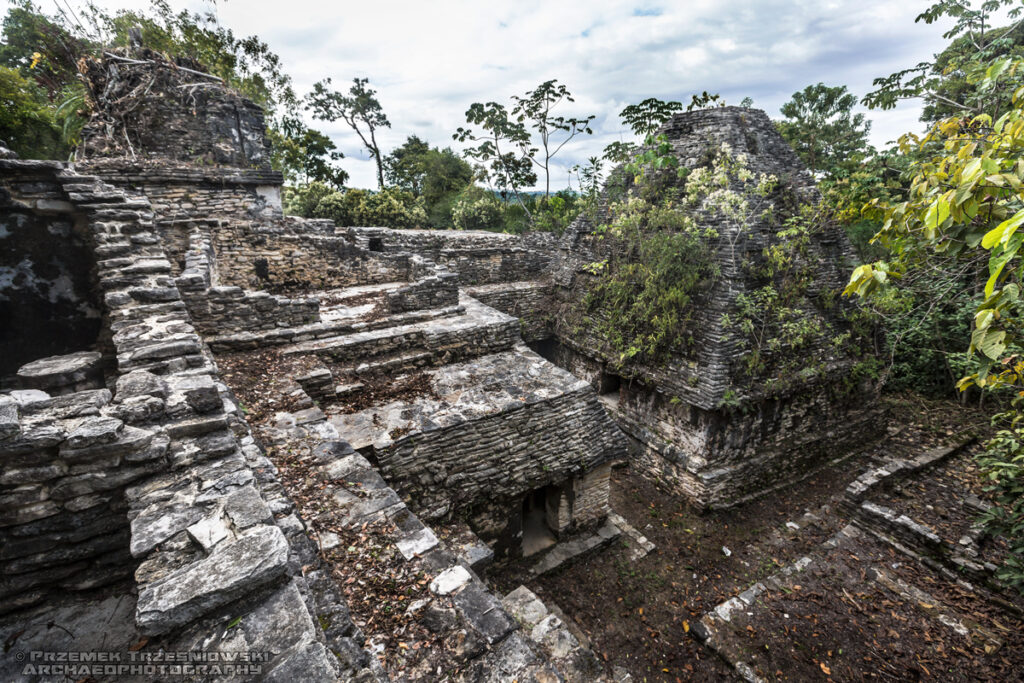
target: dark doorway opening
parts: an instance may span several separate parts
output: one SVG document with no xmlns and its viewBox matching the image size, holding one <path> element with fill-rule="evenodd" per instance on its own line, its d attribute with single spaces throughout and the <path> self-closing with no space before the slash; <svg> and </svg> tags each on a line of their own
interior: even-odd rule
<svg viewBox="0 0 1024 683">
<path fill-rule="evenodd" d="M 375 238 L 369 238 L 368 245 L 369 250 L 373 252 L 384 252 L 384 247 L 382 238 L 373 237 Z"/>
<path fill-rule="evenodd" d="M 548 522 L 547 502 L 550 486 L 532 492 L 524 498 L 522 512 L 522 553 L 525 558 L 548 549 L 556 544 L 557 539 Z"/>
<path fill-rule="evenodd" d="M 548 338 L 527 342 L 527 346 L 533 351 L 549 362 L 555 363 L 555 359 L 558 342 L 553 336 Z"/>
</svg>

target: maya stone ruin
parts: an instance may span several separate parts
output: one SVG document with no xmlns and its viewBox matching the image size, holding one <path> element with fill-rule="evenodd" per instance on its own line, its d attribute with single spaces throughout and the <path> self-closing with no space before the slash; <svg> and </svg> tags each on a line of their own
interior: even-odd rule
<svg viewBox="0 0 1024 683">
<path fill-rule="evenodd" d="M 282 175 L 271 169 L 262 111 L 193 65 L 138 49 L 89 64 L 91 88 L 105 95 L 86 128 L 74 163 L 0 158 L 0 464 L 0 620 L 29 625 L 19 637 L 42 648 L 269 653 L 257 677 L 243 669 L 225 678 L 272 680 L 387 680 L 375 647 L 350 616 L 365 573 L 388 572 L 421 592 L 406 614 L 438 643 L 407 676 L 426 681 L 453 667 L 464 680 L 612 680 L 571 623 L 525 588 L 499 595 L 484 581 L 491 562 L 522 562 L 538 573 L 595 551 L 624 534 L 644 547 L 643 537 L 610 509 L 611 467 L 627 464 L 698 507 L 727 507 L 804 477 L 854 448 L 878 418 L 861 400 L 875 391 L 869 382 L 840 385 L 856 359 L 828 348 L 803 349 L 826 370 L 774 391 L 763 376 L 739 377 L 736 347 L 721 323 L 739 295 L 759 284 L 725 255 L 728 248 L 758 255 L 777 238 L 766 221 L 720 226 L 721 275 L 702 301 L 694 352 L 658 366 L 619 364 L 591 326 L 558 312 L 580 295 L 603 248 L 584 217 L 561 236 L 352 227 L 282 215 Z M 675 115 L 662 129 L 682 165 L 697 165 L 709 147 L 724 143 L 747 156 L 751 169 L 776 175 L 808 202 L 814 199 L 814 182 L 760 110 L 727 107 Z M 841 335 L 844 322 L 822 303 L 822 293 L 845 281 L 849 246 L 839 228 L 817 232 L 809 248 L 815 279 L 801 307 L 819 328 Z M 107 624 L 87 635 L 52 634 L 43 624 L 64 619 Z M 331 564 L 332 552 L 360 555 L 363 543 L 387 564 Z M 289 459 L 271 463 L 267 448 Z"/>
</svg>

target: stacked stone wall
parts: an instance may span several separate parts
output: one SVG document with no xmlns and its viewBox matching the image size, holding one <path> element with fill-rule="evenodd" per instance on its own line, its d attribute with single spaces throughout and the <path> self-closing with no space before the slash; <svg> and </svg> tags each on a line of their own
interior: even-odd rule
<svg viewBox="0 0 1024 683">
<path fill-rule="evenodd" d="M 137 588 L 136 623 L 140 630 L 173 649 L 190 638 L 190 628 L 205 633 L 204 650 L 234 649 L 246 643 L 210 642 L 208 637 L 223 620 L 223 609 L 233 604 L 232 612 L 306 625 L 283 633 L 258 633 L 258 641 L 274 658 L 268 669 L 293 666 L 298 662 L 329 677 L 337 677 L 338 661 L 325 649 L 323 634 L 314 624 L 305 601 L 310 591 L 294 567 L 316 559 L 269 462 L 261 453 L 216 378 L 214 366 L 190 322 L 153 225 L 149 204 L 131 199 L 90 177 L 77 176 L 53 161 L 45 167 L 91 231 L 116 368 L 108 378 L 110 389 L 87 390 L 52 398 L 40 393 L 16 393 L 0 399 L 0 462 L 4 463 L 0 497 L 4 608 L 16 609 L 43 602 L 48 590 L 90 589 L 133 574 Z M 0 161 L 5 177 L 17 174 L 22 162 Z M 349 652 L 362 652 L 350 643 Z"/>
<path fill-rule="evenodd" d="M 555 308 L 552 287 L 547 281 L 542 281 L 501 283 L 465 288 L 466 293 L 484 304 L 509 315 L 519 318 L 521 335 L 524 341 L 532 342 L 550 338 L 553 333 Z"/>
<path fill-rule="evenodd" d="M 319 302 L 315 297 L 291 298 L 260 292 L 245 291 L 238 287 L 219 287 L 210 285 L 217 280 L 214 255 L 208 241 L 194 236 L 191 249 L 186 255 L 185 268 L 175 281 L 197 329 L 204 334 L 228 334 L 236 332 L 248 332 L 300 326 L 319 321 Z"/>
<path fill-rule="evenodd" d="M 524 238 L 504 233 L 478 232 L 443 230 L 404 230 L 356 227 L 349 229 L 356 243 L 366 248 L 386 253 L 411 252 L 428 258 L 458 275 L 461 285 L 473 285 L 532 280 L 542 277 L 551 262 L 555 251 L 553 239 L 541 237 Z"/>
<path fill-rule="evenodd" d="M 711 412 L 675 400 L 636 381 L 622 385 L 615 416 L 623 430 L 642 443 L 633 460 L 635 468 L 669 484 L 699 505 L 714 507 L 727 507 L 809 476 L 820 466 L 841 456 L 856 453 L 870 443 L 870 435 L 878 434 L 878 411 L 860 409 L 858 390 L 841 395 L 833 387 L 816 385 L 782 399 L 764 400 L 741 410 L 725 408 Z"/>
</svg>

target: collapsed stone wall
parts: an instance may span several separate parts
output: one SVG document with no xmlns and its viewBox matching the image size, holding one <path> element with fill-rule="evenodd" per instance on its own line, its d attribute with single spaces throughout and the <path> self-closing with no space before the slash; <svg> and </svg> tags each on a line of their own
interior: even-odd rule
<svg viewBox="0 0 1024 683">
<path fill-rule="evenodd" d="M 238 168 L 269 168 L 270 150 L 262 108 L 225 85 L 219 78 L 206 74 L 202 66 L 187 57 L 179 57 L 172 61 L 148 49 L 139 48 L 107 52 L 104 59 L 84 61 L 86 81 L 93 104 L 93 114 L 81 133 L 82 141 L 76 153 L 77 160 L 115 156 L 134 159 L 138 155 L 203 165 L 223 165 Z"/>
<path fill-rule="evenodd" d="M 307 625 L 280 633 L 257 634 L 249 643 L 260 645 L 275 658 L 268 669 L 301 666 L 335 678 L 340 664 L 324 647 L 324 636 L 310 617 L 309 590 L 293 562 L 308 563 L 315 558 L 281 486 L 217 382 L 213 364 L 191 325 L 155 232 L 148 202 L 131 199 L 93 177 L 79 176 L 58 162 L 0 161 L 4 191 L 11 192 L 11 181 L 28 169 L 48 176 L 90 231 L 116 366 L 108 387 L 80 390 L 100 354 L 82 354 L 28 365 L 18 376 L 28 384 L 47 387 L 55 396 L 32 389 L 0 398 L 0 461 L 4 466 L 0 494 L 4 611 L 44 603 L 54 591 L 88 590 L 134 575 L 137 588 L 136 623 L 156 647 L 177 649 L 193 627 L 206 634 L 203 649 L 218 651 L 248 644 L 235 638 L 209 640 L 226 608 Z M 364 669 L 368 659 L 364 656 L 349 663 Z M 353 626 L 335 644 L 357 635 Z M 333 606 L 339 618 L 348 614 L 343 605 Z"/>
</svg>

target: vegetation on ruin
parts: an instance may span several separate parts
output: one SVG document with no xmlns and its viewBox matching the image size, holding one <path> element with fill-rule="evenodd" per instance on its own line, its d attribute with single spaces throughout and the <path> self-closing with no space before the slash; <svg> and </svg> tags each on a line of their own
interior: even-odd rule
<svg viewBox="0 0 1024 683">
<path fill-rule="evenodd" d="M 633 361 L 660 364 L 672 354 L 691 351 L 697 303 L 719 275 L 718 246 L 723 243 L 734 259 L 740 258 L 735 249 L 739 231 L 732 230 L 764 211 L 778 179 L 763 174 L 757 177 L 748 169 L 744 155 L 735 155 L 725 146 L 708 155 L 707 164 L 693 169 L 679 167 L 667 140 L 650 138 L 648 148 L 623 170 L 629 187 L 618 200 L 611 201 L 606 214 L 593 232 L 608 243 L 607 258 L 586 267 L 596 280 L 581 303 L 583 309 L 594 317 L 597 333 L 612 346 L 620 362 Z M 729 226 L 723 232 L 711 225 Z"/>
</svg>

